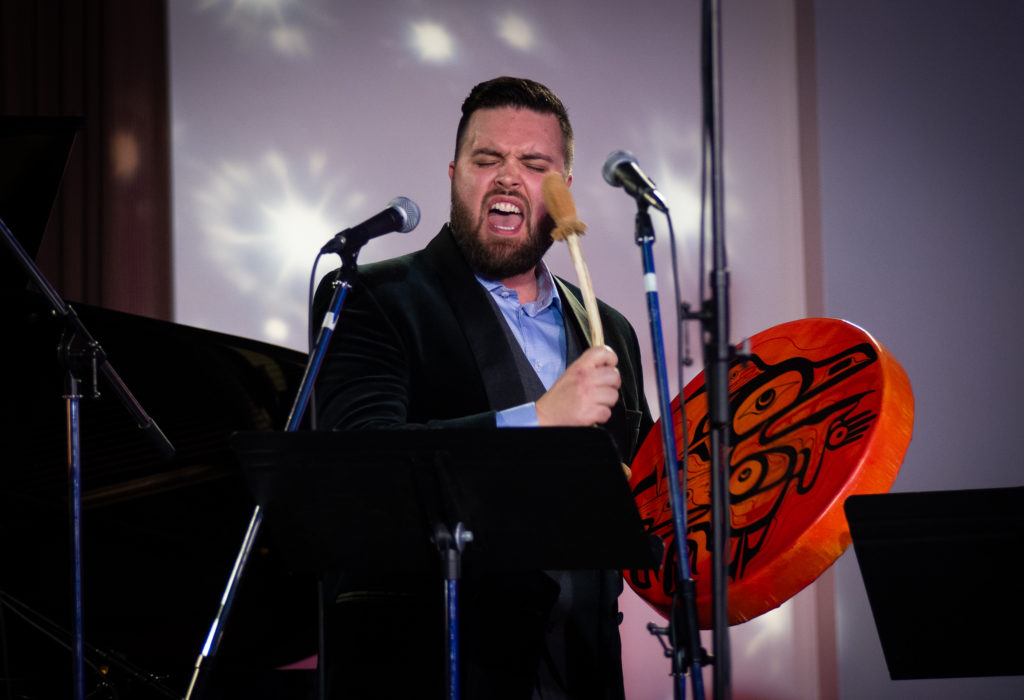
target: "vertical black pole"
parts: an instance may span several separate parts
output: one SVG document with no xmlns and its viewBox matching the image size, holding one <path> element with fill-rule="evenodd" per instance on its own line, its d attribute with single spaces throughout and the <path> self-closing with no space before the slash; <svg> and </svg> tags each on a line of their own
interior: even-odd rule
<svg viewBox="0 0 1024 700">
<path fill-rule="evenodd" d="M 712 530 L 714 660 L 715 700 L 731 700 L 731 656 L 728 632 L 728 568 L 731 536 L 729 517 L 729 434 L 731 423 L 729 400 L 729 364 L 731 357 L 729 342 L 729 282 L 724 231 L 724 185 L 722 145 L 721 27 L 720 3 L 716 0 L 705 0 L 703 6 L 703 37 L 704 135 L 709 151 L 710 165 L 712 264 L 709 280 L 710 295 L 706 329 L 705 362 L 708 381 L 709 416 L 711 421 L 712 469 Z"/>
</svg>

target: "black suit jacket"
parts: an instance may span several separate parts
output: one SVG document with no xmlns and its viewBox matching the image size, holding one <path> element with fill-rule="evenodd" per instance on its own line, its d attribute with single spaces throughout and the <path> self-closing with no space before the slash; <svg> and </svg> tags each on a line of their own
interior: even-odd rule
<svg viewBox="0 0 1024 700">
<path fill-rule="evenodd" d="M 437 427 L 494 427 L 496 411 L 523 403 L 528 399 L 514 371 L 512 351 L 484 289 L 476 281 L 446 226 L 423 250 L 398 258 L 362 266 L 344 306 L 317 382 L 318 426 L 322 429 L 383 428 L 419 424 Z M 628 321 L 610 306 L 599 303 L 606 343 L 617 352 L 622 383 L 621 398 L 605 428 L 612 434 L 624 461 L 630 460 L 652 423 L 643 392 L 641 360 L 637 338 Z M 589 328 L 578 288 L 558 279 L 568 323 L 589 342 Z M 319 319 L 330 300 L 326 285 L 320 285 L 315 313 Z"/>
<path fill-rule="evenodd" d="M 447 226 L 421 251 L 361 267 L 344 306 L 318 378 L 316 394 L 319 429 L 368 429 L 409 427 L 451 427 L 494 428 L 496 411 L 528 402 L 500 317 L 465 261 Z M 529 621 L 543 622 L 557 593 L 538 580 L 506 580 L 478 585 L 481 593 L 474 595 L 474 583 L 468 580 L 462 602 L 470 632 L 462 637 L 472 639 L 475 619 L 500 622 L 501 634 L 511 640 L 506 649 L 527 649 L 538 633 Z M 623 316 L 606 304 L 599 305 L 606 343 L 617 352 L 622 383 L 619 399 L 606 425 L 624 462 L 629 462 L 653 423 L 644 397 L 640 353 L 635 332 Z M 596 591 L 602 614 L 585 622 L 590 670 L 598 677 L 573 681 L 580 697 L 622 697 L 617 599 L 623 585 L 617 572 L 607 572 Z M 568 332 L 576 333 L 589 346 L 589 330 L 579 288 L 557 279 Z M 316 295 L 315 318 L 322 317 L 331 296 L 326 280 Z M 495 604 L 514 596 L 517 605 L 496 610 Z M 524 659 L 524 676 L 530 677 L 536 658 Z M 507 677 L 501 680 L 501 688 L 516 687 Z M 480 646 L 470 640 L 471 654 L 479 653 Z M 493 688 L 484 683 L 486 695 L 495 697 Z M 509 656 L 520 652 L 504 651 L 506 669 Z"/>
</svg>

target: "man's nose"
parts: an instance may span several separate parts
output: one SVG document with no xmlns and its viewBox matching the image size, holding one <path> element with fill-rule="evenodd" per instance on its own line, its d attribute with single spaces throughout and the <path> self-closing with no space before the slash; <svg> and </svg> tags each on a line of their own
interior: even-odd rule
<svg viewBox="0 0 1024 700">
<path fill-rule="evenodd" d="M 500 165 L 496 179 L 496 183 L 500 186 L 507 189 L 514 189 L 522 185 L 521 172 L 521 167 L 519 163 L 513 160 L 506 160 Z"/>
</svg>

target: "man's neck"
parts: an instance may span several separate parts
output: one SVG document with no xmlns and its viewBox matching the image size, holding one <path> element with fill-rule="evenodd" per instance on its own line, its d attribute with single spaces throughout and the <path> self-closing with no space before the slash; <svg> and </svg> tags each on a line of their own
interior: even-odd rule
<svg viewBox="0 0 1024 700">
<path fill-rule="evenodd" d="M 538 293 L 537 268 L 535 268 L 516 276 L 501 280 L 501 283 L 507 288 L 516 292 L 520 305 L 532 302 L 536 300 Z"/>
</svg>

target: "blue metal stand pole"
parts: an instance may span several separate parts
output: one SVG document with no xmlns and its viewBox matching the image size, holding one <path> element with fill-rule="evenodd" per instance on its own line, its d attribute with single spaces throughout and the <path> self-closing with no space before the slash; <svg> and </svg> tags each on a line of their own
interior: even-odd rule
<svg viewBox="0 0 1024 700">
<path fill-rule="evenodd" d="M 80 398 L 78 382 L 69 371 L 67 380 L 66 408 L 67 412 L 70 522 L 70 536 L 72 552 L 72 576 L 73 634 L 72 638 L 73 696 L 77 700 L 85 700 L 84 678 L 83 588 L 82 583 L 81 514 L 81 461 L 80 438 Z"/>
<path fill-rule="evenodd" d="M 685 698 L 685 663 L 690 666 L 691 682 L 696 700 L 703 700 L 704 692 L 696 617 L 696 604 L 686 542 L 687 524 L 686 506 L 679 484 L 679 465 L 669 393 L 667 373 L 653 253 L 654 235 L 646 202 L 639 200 L 636 218 L 636 244 L 641 247 L 645 292 L 654 354 L 664 458 L 665 479 L 668 484 L 675 539 L 678 579 L 675 583 L 675 596 L 683 596 L 678 604 L 673 604 L 670 625 L 673 654 L 673 674 L 676 680 L 676 697 Z M 681 622 L 677 618 L 680 613 L 685 617 Z M 681 656 L 679 644 L 684 652 Z"/>
<path fill-rule="evenodd" d="M 458 589 L 461 576 L 461 560 L 465 545 L 473 540 L 473 535 L 460 521 L 452 534 L 444 523 L 436 523 L 434 527 L 434 542 L 441 556 L 444 580 L 444 602 L 446 611 L 445 630 L 448 651 L 447 662 L 446 697 L 450 700 L 458 700 L 460 696 L 460 658 Z"/>
</svg>

